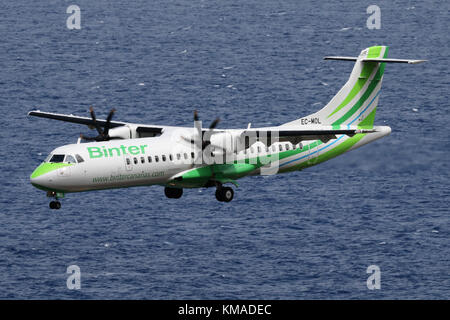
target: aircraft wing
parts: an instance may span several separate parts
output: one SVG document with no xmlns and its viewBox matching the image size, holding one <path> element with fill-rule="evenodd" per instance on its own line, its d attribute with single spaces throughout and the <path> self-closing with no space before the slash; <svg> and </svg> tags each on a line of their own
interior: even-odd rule
<svg viewBox="0 0 450 320">
<path fill-rule="evenodd" d="M 34 111 L 31 111 L 27 114 L 30 116 L 34 116 L 38 117 L 51 119 L 68 122 L 86 125 L 89 126 L 94 126 L 94 121 L 89 117 L 85 117 L 77 116 L 70 114 L 70 115 L 54 113 L 47 112 L 43 112 L 38 110 Z M 110 127 L 112 128 L 126 125 L 127 123 L 115 121 L 110 121 Z M 104 127 L 106 123 L 106 120 L 100 119 L 96 119 L 97 124 L 101 127 Z"/>
<path fill-rule="evenodd" d="M 80 124 L 86 125 L 91 127 L 95 127 L 94 120 L 90 117 L 85 117 L 72 115 L 44 112 L 37 110 L 35 111 L 31 111 L 27 114 L 30 116 L 33 116 L 50 119 Z M 142 125 L 140 123 L 136 129 L 137 132 L 161 133 L 162 127 Z M 132 124 L 130 123 L 116 121 L 110 121 L 110 128 L 113 128 Z M 97 124 L 101 127 L 105 127 L 107 121 L 102 119 L 96 119 Z"/>
</svg>

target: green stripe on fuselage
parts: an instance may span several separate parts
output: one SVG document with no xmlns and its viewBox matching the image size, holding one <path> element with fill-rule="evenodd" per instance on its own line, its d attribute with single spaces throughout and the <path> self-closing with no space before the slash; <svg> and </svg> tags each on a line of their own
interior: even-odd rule
<svg viewBox="0 0 450 320">
<path fill-rule="evenodd" d="M 340 143 L 333 148 L 326 152 L 313 158 L 312 161 L 305 161 L 296 165 L 292 167 L 287 168 L 280 171 L 281 173 L 285 173 L 293 171 L 301 170 L 321 163 L 331 159 L 346 152 L 365 136 L 367 134 L 356 134 L 356 135 Z"/>
</svg>

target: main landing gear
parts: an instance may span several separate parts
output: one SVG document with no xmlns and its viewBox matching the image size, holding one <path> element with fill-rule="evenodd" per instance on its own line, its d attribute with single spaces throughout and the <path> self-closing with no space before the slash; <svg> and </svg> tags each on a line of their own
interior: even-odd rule
<svg viewBox="0 0 450 320">
<path fill-rule="evenodd" d="M 229 202 L 233 199 L 234 193 L 233 189 L 229 187 L 226 187 L 218 186 L 215 194 L 217 200 L 221 202 Z"/>
<path fill-rule="evenodd" d="M 229 202 L 233 199 L 234 195 L 234 190 L 230 187 L 223 187 L 222 184 L 216 184 L 216 190 L 215 195 L 217 200 L 221 202 Z M 181 197 L 183 193 L 183 189 L 181 188 L 165 187 L 164 192 L 167 198 L 170 198 L 177 199 Z"/>
<path fill-rule="evenodd" d="M 181 188 L 175 188 L 165 187 L 164 191 L 167 198 L 172 198 L 177 199 L 181 197 L 183 193 L 183 189 Z"/>
</svg>

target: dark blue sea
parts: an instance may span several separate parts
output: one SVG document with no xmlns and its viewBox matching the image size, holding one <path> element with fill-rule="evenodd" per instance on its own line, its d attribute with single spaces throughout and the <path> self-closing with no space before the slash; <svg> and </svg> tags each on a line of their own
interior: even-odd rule
<svg viewBox="0 0 450 320">
<path fill-rule="evenodd" d="M 450 298 L 449 125 L 450 1 L 278 1 L 272 0 L 212 1 L 105 1 L 20 1 L 6 1 L 0 3 L 0 103 L 1 109 L 0 276 L 0 299 L 431 299 Z M 216 201 L 213 189 L 188 189 L 180 200 L 167 199 L 159 186 L 68 194 L 62 201 L 62 210 L 50 210 L 45 193 L 32 187 L 28 177 L 52 149 L 65 144 L 75 143 L 80 133 L 93 134 L 87 127 L 26 116 L 31 109 L 88 116 L 89 105 L 94 105 L 98 117 L 104 118 L 112 107 L 117 108 L 116 120 L 142 123 L 193 126 L 192 113 L 196 108 L 205 124 L 220 116 L 220 128 L 278 125 L 311 113 L 324 106 L 346 81 L 354 64 L 321 60 L 326 55 L 354 56 L 369 45 L 390 45 L 390 57 L 430 60 L 422 65 L 387 64 L 376 120 L 377 125 L 390 125 L 392 135 L 315 167 L 285 175 L 243 178 L 231 204 Z M 73 3 L 81 8 L 81 30 L 68 30 L 66 8 Z M 381 8 L 381 29 L 369 30 L 366 25 L 368 5 L 375 4 Z M 81 290 L 68 290 L 66 268 L 77 264 L 81 270 Z M 369 290 L 366 285 L 369 265 L 378 265 L 381 271 L 381 290 Z"/>
</svg>

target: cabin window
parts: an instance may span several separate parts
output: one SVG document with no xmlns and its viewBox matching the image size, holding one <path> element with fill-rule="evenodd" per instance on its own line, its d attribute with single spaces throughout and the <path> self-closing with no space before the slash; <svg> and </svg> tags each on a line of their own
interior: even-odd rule
<svg viewBox="0 0 450 320">
<path fill-rule="evenodd" d="M 78 163 L 84 162 L 84 159 L 78 154 L 75 155 L 75 156 Z"/>
<path fill-rule="evenodd" d="M 186 159 L 187 161 L 188 157 L 187 153 L 184 153 L 184 159 Z"/>
<path fill-rule="evenodd" d="M 171 153 L 169 156 L 169 160 L 172 161 L 173 161 L 173 156 Z"/>
<path fill-rule="evenodd" d="M 285 144 L 285 146 L 286 150 L 290 150 L 290 145 L 289 144 Z"/>
<path fill-rule="evenodd" d="M 54 163 L 62 163 L 64 161 L 65 155 L 63 154 L 56 154 L 52 156 L 49 162 Z"/>
<path fill-rule="evenodd" d="M 181 158 L 181 154 L 178 153 L 177 156 L 177 160 L 180 160 Z"/>
<path fill-rule="evenodd" d="M 194 152 L 191 152 L 191 158 L 194 159 L 195 157 L 195 156 Z"/>
<path fill-rule="evenodd" d="M 257 152 L 260 153 L 261 153 L 261 148 L 259 145 L 257 148 Z"/>
<path fill-rule="evenodd" d="M 147 156 L 149 157 L 147 158 L 149 163 L 153 162 L 152 161 L 152 157 L 151 156 Z"/>
<path fill-rule="evenodd" d="M 283 151 L 283 148 L 281 144 L 279 146 L 279 150 L 280 152 Z"/>
<path fill-rule="evenodd" d="M 162 161 L 166 161 L 166 155 L 162 155 Z"/>
<path fill-rule="evenodd" d="M 138 163 L 138 159 L 135 157 L 133 158 L 134 164 L 137 164 Z"/>
<path fill-rule="evenodd" d="M 143 157 L 141 157 L 141 163 L 144 164 L 145 162 L 145 158 Z"/>
<path fill-rule="evenodd" d="M 131 163 L 130 159 L 128 158 L 126 158 L 126 161 L 127 165 L 130 165 Z"/>
<path fill-rule="evenodd" d="M 154 159 L 155 157 L 155 162 L 159 162 L 159 158 L 156 154 L 155 156 Z"/>
</svg>

